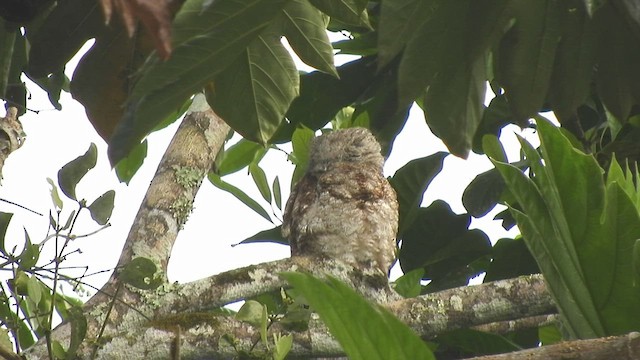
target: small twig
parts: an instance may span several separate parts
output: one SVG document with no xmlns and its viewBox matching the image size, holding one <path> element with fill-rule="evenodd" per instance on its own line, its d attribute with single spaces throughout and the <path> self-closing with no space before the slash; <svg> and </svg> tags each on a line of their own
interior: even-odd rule
<svg viewBox="0 0 640 360">
<path fill-rule="evenodd" d="M 8 200 L 0 198 L 0 201 L 13 205 L 28 211 L 38 215 L 40 216 L 44 216 L 44 215 L 38 212 L 28 208 L 24 206 Z"/>
<path fill-rule="evenodd" d="M 96 339 L 96 343 L 92 352 L 91 359 L 95 359 L 99 345 L 99 342 L 102 337 L 106 327 L 110 315 L 114 305 L 117 300 L 118 294 L 122 286 L 122 282 L 119 282 L 117 286 L 111 302 L 110 302 L 103 322 L 99 331 L 98 335 Z"/>
</svg>

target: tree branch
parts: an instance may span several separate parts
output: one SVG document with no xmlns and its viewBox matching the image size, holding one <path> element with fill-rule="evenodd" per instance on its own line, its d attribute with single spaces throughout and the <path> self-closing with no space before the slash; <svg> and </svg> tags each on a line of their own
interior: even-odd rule
<svg viewBox="0 0 640 360">
<path fill-rule="evenodd" d="M 535 360 L 562 360 L 566 359 L 579 360 L 603 360 L 607 359 L 626 360 L 635 360 L 640 358 L 640 333 L 633 332 L 625 335 L 584 340 L 567 341 L 556 344 L 515 352 L 503 354 L 478 357 L 471 358 L 475 360 L 514 360 L 518 359 Z"/>
</svg>

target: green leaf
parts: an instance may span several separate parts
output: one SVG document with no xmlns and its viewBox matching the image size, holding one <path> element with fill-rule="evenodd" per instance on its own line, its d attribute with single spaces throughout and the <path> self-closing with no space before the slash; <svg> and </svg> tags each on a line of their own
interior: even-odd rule
<svg viewBox="0 0 640 360">
<path fill-rule="evenodd" d="M 518 122 L 512 112 L 505 95 L 498 95 L 492 99 L 488 107 L 484 110 L 473 140 L 473 151 L 480 154 L 483 153 L 484 141 L 484 137 L 488 135 L 492 135 L 496 138 L 500 136 L 503 127 L 511 123 L 515 123 L 523 127 L 529 127 L 529 122 Z M 499 161 L 506 162 L 506 158 L 501 156 Z M 496 141 L 492 147 L 495 149 L 499 143 Z M 491 153 L 490 157 L 496 156 L 496 153 Z M 504 151 L 500 149 L 499 151 Z"/>
<path fill-rule="evenodd" d="M 583 0 L 583 2 L 586 8 L 589 15 L 589 16 L 593 16 L 596 11 L 597 10 L 609 1 L 605 0 Z"/>
<path fill-rule="evenodd" d="M 633 106 L 640 103 L 640 86 L 637 80 L 640 76 L 640 71 L 636 65 L 640 60 L 640 46 L 634 33 L 637 28 L 630 28 L 627 19 L 621 15 L 613 5 L 607 4 L 600 9 L 597 14 L 600 22 L 600 32 L 603 36 L 598 52 L 599 62 L 596 77 L 596 85 L 598 94 L 608 110 L 621 122 L 626 122 Z"/>
<path fill-rule="evenodd" d="M 236 319 L 240 321 L 246 322 L 256 327 L 261 327 L 263 320 L 263 314 L 266 310 L 266 306 L 254 300 L 247 300 L 238 311 L 235 316 Z"/>
<path fill-rule="evenodd" d="M 68 197 L 74 200 L 78 200 L 76 196 L 75 189 L 80 180 L 84 177 L 89 170 L 96 166 L 97 158 L 97 149 L 96 145 L 92 143 L 86 153 L 73 160 L 62 167 L 58 172 L 58 182 L 63 193 Z"/>
<path fill-rule="evenodd" d="M 337 54 L 342 55 L 350 55 L 369 56 L 378 54 L 377 42 L 378 38 L 376 32 L 368 32 L 357 37 L 333 42 L 332 45 L 335 50 L 338 50 Z"/>
<path fill-rule="evenodd" d="M 421 281 L 424 275 L 424 268 L 417 268 L 406 273 L 397 279 L 394 283 L 394 290 L 402 296 L 406 298 L 410 298 L 419 296 L 422 290 Z"/>
<path fill-rule="evenodd" d="M 28 280 L 26 284 L 27 288 L 27 295 L 35 304 L 39 304 L 42 298 L 42 293 L 41 284 L 39 280 L 34 276 L 30 277 L 28 277 Z"/>
<path fill-rule="evenodd" d="M 382 359 L 436 359 L 421 339 L 406 325 L 396 318 L 387 310 L 378 305 L 370 303 L 344 284 L 332 277 L 326 282 L 307 274 L 299 273 L 282 273 L 282 277 L 306 298 L 312 308 L 316 311 L 331 333 L 338 341 L 349 358 L 354 360 L 363 359 L 369 360 Z"/>
<path fill-rule="evenodd" d="M 561 332 L 556 325 L 548 325 L 539 328 L 538 333 L 539 331 L 539 338 L 542 345 L 549 345 L 558 343 L 564 340 Z"/>
<path fill-rule="evenodd" d="M 297 128 L 293 133 L 291 140 L 293 150 L 289 157 L 289 158 L 296 166 L 292 177 L 291 186 L 292 188 L 303 176 L 308 166 L 309 158 L 309 154 L 311 143 L 315 136 L 314 131 L 306 127 L 302 126 Z"/>
<path fill-rule="evenodd" d="M 579 271 L 569 253 L 561 243 L 563 235 L 556 230 L 544 200 L 531 181 L 518 169 L 508 165 L 495 162 L 495 166 L 499 169 L 507 185 L 516 198 L 518 203 L 522 204 L 524 213 L 511 209 L 513 215 L 531 252 L 538 262 L 541 270 L 548 282 L 552 294 L 562 314 L 570 324 L 568 330 L 573 336 L 596 337 L 598 333 L 602 333 L 602 329 L 597 320 L 593 323 L 593 319 L 596 315 L 595 308 L 589 296 L 585 285 L 581 278 Z M 587 320 L 584 316 L 590 316 L 591 321 Z"/>
<path fill-rule="evenodd" d="M 4 328 L 0 328 L 0 348 L 4 351 L 2 352 L 8 353 L 13 352 L 13 344 L 9 335 L 9 329 Z"/>
<path fill-rule="evenodd" d="M 285 114 L 294 98 L 299 95 L 299 76 L 294 62 L 276 34 L 267 33 L 257 37 L 235 61 L 226 70 L 215 77 L 213 87 L 207 88 L 206 94 L 208 102 L 217 114 L 224 119 L 227 124 L 247 139 L 262 144 L 267 144 L 282 122 Z"/>
<path fill-rule="evenodd" d="M 67 359 L 68 354 L 67 353 L 60 342 L 56 340 L 53 340 L 51 345 L 52 349 L 52 352 L 54 356 L 54 359 Z"/>
<path fill-rule="evenodd" d="M 234 246 L 244 244 L 262 242 L 271 242 L 285 245 L 289 244 L 287 240 L 283 238 L 281 231 L 281 226 L 278 226 L 268 230 L 261 231 L 243 240 L 237 244 L 231 245 Z"/>
<path fill-rule="evenodd" d="M 59 195 L 57 187 L 52 179 L 47 177 L 47 181 L 50 185 L 51 187 L 50 194 L 54 207 L 58 210 L 62 210 L 63 208 L 63 203 Z"/>
<path fill-rule="evenodd" d="M 290 135 L 300 123 L 313 130 L 317 130 L 323 127 L 332 120 L 338 111 L 354 102 L 369 88 L 376 73 L 376 64 L 375 57 L 366 57 L 345 64 L 337 68 L 340 79 L 327 74 L 317 71 L 302 75 L 300 80 L 300 96 L 293 101 L 286 115 L 291 123 L 289 137 L 284 139 L 289 141 Z"/>
<path fill-rule="evenodd" d="M 185 3 L 175 17 L 172 36 L 174 48 L 172 55 L 167 61 L 162 61 L 154 56 L 141 71 L 141 77 L 135 86 L 128 102 L 124 116 L 110 141 L 109 151 L 111 162 L 116 163 L 132 149 L 140 140 L 169 114 L 173 112 L 183 104 L 185 100 L 211 82 L 219 74 L 229 72 L 229 67 L 236 67 L 247 60 L 239 59 L 251 42 L 255 40 L 280 12 L 286 0 L 255 0 L 239 2 L 229 1 L 220 1 L 192 0 Z M 270 113 L 269 123 L 256 124 L 255 119 L 246 122 L 255 138 L 266 141 L 276 121 Z M 242 120 L 218 114 L 237 127 L 242 127 Z M 243 98 L 233 98 L 234 104 L 241 100 L 247 100 Z M 283 103 L 277 102 L 269 105 L 283 106 Z M 230 90 L 220 87 L 219 92 Z M 257 125 L 261 125 L 261 130 L 257 131 Z M 244 135 L 250 135 L 246 130 Z"/>
<path fill-rule="evenodd" d="M 483 104 L 486 93 L 486 58 L 482 56 L 470 64 L 464 64 L 451 72 L 444 72 L 438 75 L 426 90 L 423 107 L 427 123 L 434 134 L 443 141 L 451 153 L 463 158 L 467 157 L 472 147 L 474 136 L 482 118 Z"/>
<path fill-rule="evenodd" d="M 272 196 L 268 181 L 265 173 L 263 169 L 256 163 L 252 163 L 249 167 L 249 171 L 251 175 L 254 182 L 259 190 L 261 195 L 266 202 L 271 203 Z"/>
<path fill-rule="evenodd" d="M 560 29 L 561 13 L 556 0 L 545 0 L 537 1 L 517 0 L 514 4 L 515 24 L 503 38 L 495 58 L 496 78 L 503 88 L 516 117 L 520 121 L 528 119 L 539 111 L 546 97 L 553 68 L 556 50 L 560 36 Z"/>
<path fill-rule="evenodd" d="M 321 12 L 316 9 L 306 0 L 295 0 L 289 2 L 283 10 L 284 24 L 284 34 L 292 48 L 304 63 L 326 73 L 337 77 L 338 75 L 334 62 L 333 50 L 327 34 L 325 20 Z"/>
<path fill-rule="evenodd" d="M 222 180 L 220 176 L 211 172 L 210 171 L 208 178 L 212 184 L 220 189 L 228 192 L 233 195 L 239 200 L 257 213 L 268 221 L 272 222 L 268 212 L 258 203 L 244 192 L 240 189 Z"/>
<path fill-rule="evenodd" d="M 425 191 L 430 183 L 441 170 L 444 159 L 448 154 L 443 152 L 439 152 L 423 158 L 411 160 L 395 173 L 389 180 L 396 192 L 398 197 L 400 218 L 400 224 L 398 237 L 401 238 L 404 232 L 412 223 L 416 216 Z"/>
<path fill-rule="evenodd" d="M 519 346 L 502 336 L 495 334 L 487 333 L 471 329 L 459 329 L 439 335 L 435 340 L 438 344 L 446 348 L 459 350 L 466 354 L 477 356 L 493 354 L 507 353 L 522 350 Z"/>
<path fill-rule="evenodd" d="M 370 28 L 367 12 L 365 10 L 368 0 L 309 0 L 313 5 L 329 16 L 345 23 L 355 25 L 362 25 Z"/>
<path fill-rule="evenodd" d="M 494 168 L 476 176 L 465 189 L 462 196 L 462 201 L 463 205 L 469 214 L 477 218 L 483 217 L 493 209 L 498 203 L 505 188 L 505 184 L 503 179 L 499 172 Z"/>
<path fill-rule="evenodd" d="M 282 206 L 281 189 L 279 178 L 280 177 L 276 176 L 272 184 L 272 191 L 275 203 L 278 209 L 282 210 Z"/>
<path fill-rule="evenodd" d="M 636 278 L 640 278 L 640 239 L 635 241 L 633 248 L 633 255 L 632 259 L 635 271 L 636 277 Z"/>
<path fill-rule="evenodd" d="M 416 36 L 416 29 L 420 28 L 424 23 L 429 21 L 433 13 L 440 3 L 439 1 L 407 0 L 387 0 L 382 2 L 381 7 L 380 23 L 378 40 L 379 56 L 379 69 L 391 62 L 391 60 L 397 56 L 411 39 Z"/>
<path fill-rule="evenodd" d="M 53 73 L 46 77 L 42 78 L 32 78 L 30 79 L 47 92 L 49 100 L 56 110 L 60 110 L 63 108 L 59 102 L 62 90 L 67 91 L 69 90 L 69 80 L 66 76 L 62 67 Z"/>
<path fill-rule="evenodd" d="M 69 0 L 58 4 L 45 19 L 35 32 L 29 31 L 29 45 L 30 45 L 28 75 L 35 78 L 42 78 L 50 74 L 63 69 L 68 62 L 86 42 L 90 39 L 101 29 L 105 27 L 103 15 L 98 4 L 94 2 L 89 2 L 82 0 Z M 28 30 L 34 30 L 30 26 Z"/>
<path fill-rule="evenodd" d="M 526 246 L 525 242 L 520 238 L 516 239 L 502 238 L 495 243 L 492 250 L 492 261 L 482 282 L 487 282 L 518 277 L 519 276 L 539 273 L 540 269 Z"/>
<path fill-rule="evenodd" d="M 114 204 L 115 190 L 109 190 L 95 200 L 92 204 L 88 206 L 92 219 L 101 225 L 105 225 L 108 221 L 111 215 L 113 210 Z"/>
<path fill-rule="evenodd" d="M 548 98 L 554 111 L 561 121 L 575 114 L 579 106 L 583 104 L 589 94 L 593 71 L 596 61 L 596 52 L 598 36 L 595 22 L 590 18 L 581 4 L 581 0 L 559 1 L 562 19 L 560 23 L 561 29 L 561 38 L 556 53 L 550 84 Z"/>
<path fill-rule="evenodd" d="M 446 77 L 439 81 L 442 85 L 447 83 L 445 78 L 459 69 L 464 69 L 465 63 L 465 38 L 467 34 L 467 24 L 466 17 L 459 14 L 468 14 L 469 0 L 457 1 L 450 1 L 438 0 L 438 5 L 435 10 L 423 8 L 426 13 L 422 25 L 414 30 L 415 34 L 408 41 L 400 61 L 398 79 L 398 103 L 403 105 L 412 103 L 433 82 L 437 75 Z M 430 56 L 423 56 L 428 49 Z M 465 81 L 461 78 L 460 83 Z"/>
<path fill-rule="evenodd" d="M 497 161 L 504 162 L 508 162 L 508 159 L 506 153 L 499 140 L 497 136 L 489 135 L 485 135 L 482 139 L 482 143 L 483 151 L 488 157 Z"/>
<path fill-rule="evenodd" d="M 138 170 L 142 165 L 147 155 L 148 147 L 148 141 L 145 139 L 142 143 L 136 144 L 128 155 L 118 162 L 115 166 L 116 175 L 121 182 L 124 182 L 128 185 L 131 180 Z"/>
<path fill-rule="evenodd" d="M 491 252 L 491 243 L 486 235 L 478 229 L 468 230 L 471 220 L 468 214 L 456 215 L 446 202 L 438 200 L 426 208 L 419 208 L 414 222 L 403 234 L 401 247 L 398 258 L 404 273 L 419 268 L 425 268 L 424 278 L 462 285 L 466 284 L 470 277 L 477 275 L 486 269 L 469 269 L 474 261 L 488 257 Z"/>
<path fill-rule="evenodd" d="M 140 32 L 133 37 L 129 37 L 124 26 L 116 25 L 114 26 L 103 26 L 94 36 L 95 42 L 91 48 L 83 55 L 74 71 L 70 87 L 72 96 L 84 106 L 87 118 L 98 134 L 105 140 L 109 140 L 126 110 L 124 105 L 133 85 L 132 80 L 139 75 L 139 70 L 153 49 L 149 32 Z M 101 19 L 103 14 L 99 14 Z"/>
<path fill-rule="evenodd" d="M 638 199 L 637 195 L 629 197 L 628 181 L 620 178 L 620 170 L 615 170 L 616 165 L 612 165 L 612 178 L 605 183 L 602 175 L 603 171 L 593 157 L 577 151 L 559 129 L 539 116 L 537 123 L 540 135 L 543 158 L 527 142 L 521 141 L 523 150 L 531 163 L 532 179 L 513 167 L 502 163 L 495 162 L 522 210 L 511 209 L 530 251 L 537 260 L 565 322 L 564 327 L 572 337 L 584 338 L 625 333 L 640 327 L 637 319 L 628 316 L 629 312 L 640 305 L 640 288 L 633 285 L 638 281 L 632 267 L 632 247 L 640 235 L 640 217 L 633 199 Z M 632 176 L 629 171 L 625 176 Z"/>
<path fill-rule="evenodd" d="M 70 228 L 74 218 L 75 218 L 76 210 L 72 210 L 70 214 L 68 215 L 66 223 L 60 228 L 58 229 L 61 230 L 65 230 L 69 228 Z"/>
<path fill-rule="evenodd" d="M 292 348 L 293 344 L 293 338 L 291 334 L 283 336 L 279 336 L 275 334 L 273 335 L 274 339 L 275 347 L 273 351 L 273 360 L 284 360 Z"/>
<path fill-rule="evenodd" d="M 24 249 L 18 258 L 19 262 L 21 268 L 27 270 L 32 269 L 36 265 L 39 258 L 40 252 L 40 246 L 37 244 L 32 244 L 29 236 L 25 228 L 24 232 L 25 234 L 25 245 Z"/>
<path fill-rule="evenodd" d="M 223 152 L 217 166 L 217 175 L 224 176 L 236 172 L 246 167 L 253 162 L 260 161 L 266 153 L 267 149 L 263 146 L 255 142 L 244 139 L 242 139 L 227 149 Z"/>
<path fill-rule="evenodd" d="M 18 116 L 22 116 L 26 112 L 27 106 L 27 91 L 26 86 L 21 77 L 24 70 L 28 64 L 27 36 L 21 35 L 21 31 L 19 28 L 9 29 L 6 26 L 0 33 L 0 37 L 4 37 L 6 40 L 0 40 L 1 56 L 5 59 L 10 59 L 10 64 L 5 64 L 0 72 L 3 73 L 0 78 L 6 82 L 0 85 L 0 96 L 7 102 L 18 108 Z M 15 38 L 11 47 L 8 43 L 13 36 Z"/>
<path fill-rule="evenodd" d="M 0 251 L 4 256 L 8 256 L 8 254 L 5 247 L 5 243 L 6 239 L 5 240 L 7 229 L 13 215 L 14 214 L 10 213 L 0 212 Z"/>
<path fill-rule="evenodd" d="M 162 277 L 157 272 L 157 267 L 152 260 L 142 257 L 137 257 L 123 267 L 118 276 L 119 279 L 124 282 L 139 289 L 146 290 L 152 290 L 158 288 L 163 282 Z"/>
</svg>

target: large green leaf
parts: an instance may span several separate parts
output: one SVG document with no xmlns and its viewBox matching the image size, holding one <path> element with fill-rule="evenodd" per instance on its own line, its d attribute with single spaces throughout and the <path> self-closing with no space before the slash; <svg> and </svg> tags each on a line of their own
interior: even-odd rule
<svg viewBox="0 0 640 360">
<path fill-rule="evenodd" d="M 640 103 L 640 70 L 638 66 L 640 62 L 640 45 L 637 37 L 629 26 L 626 20 L 611 4 L 606 4 L 597 13 L 597 19 L 600 23 L 600 31 L 603 37 L 600 48 L 598 49 L 600 61 L 598 67 L 596 79 L 598 94 L 609 111 L 621 122 L 625 122 L 631 111 L 633 105 Z"/>
<path fill-rule="evenodd" d="M 381 306 L 370 303 L 344 284 L 331 277 L 327 282 L 317 279 L 311 275 L 300 273 L 285 273 L 280 275 L 291 284 L 295 289 L 301 293 L 327 326 L 332 335 L 336 338 L 350 359 L 382 360 L 393 359 L 399 360 L 404 359 L 418 360 L 435 359 L 428 347 L 413 331 Z"/>
<path fill-rule="evenodd" d="M 303 62 L 319 70 L 337 77 L 337 71 L 334 63 L 333 50 L 327 34 L 325 19 L 320 11 L 315 8 L 306 0 L 293 0 L 288 3 L 283 10 L 284 24 L 284 34 L 292 48 Z"/>
<path fill-rule="evenodd" d="M 22 72 L 27 63 L 27 40 L 25 36 L 21 35 L 20 29 L 3 26 L 0 30 L 0 97 L 12 106 L 17 107 L 19 116 L 26 112 L 27 91 L 25 85 L 21 79 Z"/>
<path fill-rule="evenodd" d="M 594 22 L 587 14 L 580 0 L 562 1 L 560 8 L 562 18 L 561 25 L 561 37 L 556 54 L 548 97 L 554 110 L 561 120 L 566 116 L 571 116 L 584 101 L 589 93 L 593 70 L 596 60 L 596 28 Z"/>
<path fill-rule="evenodd" d="M 103 15 L 97 2 L 81 0 L 60 1 L 42 24 L 35 29 L 31 26 L 26 29 L 30 44 L 29 61 L 27 72 L 31 77 L 42 78 L 63 68 L 70 59 L 76 54 L 79 49 L 101 29 L 105 27 Z"/>
<path fill-rule="evenodd" d="M 557 0 L 542 0 L 538 1 L 518 0 L 514 2 L 515 24 L 502 40 L 495 60 L 496 70 L 496 78 L 505 90 L 506 95 L 518 120 L 527 119 L 539 111 L 545 100 L 553 67 L 555 53 L 560 35 L 560 12 L 558 7 Z"/>
<path fill-rule="evenodd" d="M 423 278 L 459 286 L 465 285 L 470 277 L 478 275 L 483 269 L 478 269 L 474 271 L 467 271 L 471 263 L 481 258 L 486 257 L 491 253 L 491 244 L 488 238 L 482 231 L 476 229 L 468 230 L 472 218 L 466 214 L 458 215 L 453 212 L 447 203 L 438 200 L 426 208 L 419 208 L 414 222 L 404 232 L 402 238 L 402 246 L 399 253 L 399 261 L 402 269 L 405 273 L 418 268 L 424 268 L 425 272 Z"/>
<path fill-rule="evenodd" d="M 537 264 L 526 246 L 525 241 L 521 238 L 514 239 L 504 238 L 496 242 L 492 249 L 492 261 L 483 280 L 484 283 L 498 280 L 514 278 L 523 275 L 535 274 L 540 272 Z"/>
<path fill-rule="evenodd" d="M 331 17 L 348 24 L 369 26 L 368 16 L 365 10 L 368 0 L 309 0 L 313 5 Z"/>
<path fill-rule="evenodd" d="M 526 242 L 542 271 L 565 322 L 565 327 L 571 336 L 582 338 L 626 333 L 640 329 L 640 320 L 627 315 L 640 306 L 640 289 L 636 286 L 638 279 L 633 270 L 633 259 L 632 250 L 636 239 L 640 238 L 640 217 L 637 210 L 638 190 L 634 187 L 631 172 L 624 172 L 612 164 L 612 175 L 605 184 L 602 170 L 594 158 L 577 151 L 559 129 L 540 117 L 537 123 L 541 140 L 542 156 L 526 142 L 521 142 L 523 150 L 531 164 L 532 180 L 514 167 L 503 163 L 494 162 L 504 177 L 508 187 L 516 198 L 521 210 L 511 209 Z"/>
<path fill-rule="evenodd" d="M 505 187 L 504 182 L 499 172 L 494 168 L 476 176 L 469 184 L 464 191 L 462 197 L 462 201 L 463 205 L 469 214 L 477 218 L 483 217 L 497 205 L 500 200 Z"/>
<path fill-rule="evenodd" d="M 487 333 L 471 329 L 459 329 L 436 336 L 438 337 L 433 341 L 439 344 L 438 350 L 445 349 L 450 353 L 452 351 L 460 351 L 460 357 L 476 356 L 505 353 L 521 350 L 519 346 L 505 337 L 497 334 Z"/>
<path fill-rule="evenodd" d="M 110 141 L 110 158 L 114 163 L 124 156 L 152 129 L 168 115 L 181 106 L 191 95 L 200 90 L 233 63 L 245 52 L 250 43 L 255 40 L 280 12 L 287 0 L 216 1 L 192 0 L 185 3 L 174 20 L 173 33 L 173 52 L 171 58 L 163 62 L 156 56 L 149 60 L 141 71 L 141 76 L 134 88 L 127 105 L 124 116 Z M 268 128 L 274 125 L 272 121 Z"/>
<path fill-rule="evenodd" d="M 464 65 L 466 57 L 465 50 L 467 31 L 466 15 L 469 9 L 469 0 L 453 1 L 445 1 L 439 0 L 439 6 L 431 13 L 425 14 L 426 21 L 415 30 L 415 34 L 407 43 L 400 64 L 398 79 L 399 99 L 399 105 L 409 104 L 421 94 L 433 81 L 436 75 L 447 76 Z M 427 51 L 429 56 L 424 56 Z"/>
<path fill-rule="evenodd" d="M 522 212 L 512 208 L 511 212 L 517 222 L 519 228 L 548 283 L 551 292 L 562 316 L 567 320 L 567 330 L 572 337 L 596 337 L 603 332 L 594 305 L 584 282 L 580 267 L 576 264 L 575 256 L 569 255 L 576 252 L 574 248 L 567 247 L 566 243 L 569 233 L 565 220 L 562 216 L 554 219 L 552 214 L 562 211 L 557 201 L 548 205 L 533 181 L 528 178 L 518 169 L 509 165 L 495 162 L 496 167 L 500 170 L 508 187 L 522 207 Z"/>
<path fill-rule="evenodd" d="M 254 161 L 259 161 L 265 154 L 267 150 L 265 147 L 259 144 L 245 139 L 242 139 L 227 149 L 216 159 L 216 173 L 221 176 L 227 175 L 238 171 L 246 167 Z"/>
<path fill-rule="evenodd" d="M 302 75 L 300 85 L 300 96 L 293 101 L 286 115 L 292 125 L 289 129 L 288 137 L 283 136 L 287 141 L 291 139 L 291 135 L 298 124 L 302 124 L 313 130 L 319 129 L 331 121 L 339 110 L 353 103 L 371 84 L 376 71 L 375 57 L 366 57 L 344 64 L 338 68 L 339 79 L 327 74 L 317 71 Z"/>
<path fill-rule="evenodd" d="M 360 126 L 368 127 L 376 137 L 381 146 L 383 155 L 387 157 L 390 153 L 395 139 L 404 126 L 409 116 L 410 105 L 398 106 L 398 69 L 399 61 L 395 61 L 377 73 L 370 85 L 356 101 L 353 105 L 355 108 L 351 119 L 352 123 L 357 123 L 362 120 L 366 119 L 365 124 Z"/>
<path fill-rule="evenodd" d="M 277 34 L 268 32 L 257 37 L 235 61 L 224 72 L 220 73 L 214 78 L 213 87 L 208 88 L 206 92 L 208 102 L 217 114 L 228 124 L 245 138 L 264 145 L 270 140 L 284 119 L 284 115 L 299 91 L 299 76 L 291 56 L 281 43 Z"/>
<path fill-rule="evenodd" d="M 399 205 L 400 220 L 399 233 L 398 237 L 402 239 L 402 234 L 412 223 L 416 217 L 420 207 L 424 193 L 430 183 L 441 170 L 444 159 L 448 154 L 444 152 L 439 152 L 423 158 L 411 160 L 396 172 L 389 180 L 397 194 Z"/>
<path fill-rule="evenodd" d="M 423 107 L 427 123 L 434 134 L 443 141 L 451 153 L 463 158 L 467 157 L 472 146 L 474 136 L 482 117 L 484 99 L 486 94 L 486 58 L 481 56 L 471 64 L 464 64 L 452 73 L 443 73 L 436 77 L 425 93 Z"/>
<path fill-rule="evenodd" d="M 147 34 L 143 31 L 134 38 L 130 38 L 123 27 L 119 25 L 103 28 L 96 35 L 95 44 L 84 54 L 74 72 L 70 87 L 73 97 L 84 106 L 88 119 L 101 137 L 106 140 L 110 138 L 125 111 L 124 106 L 132 86 L 132 79 L 153 49 L 153 45 Z"/>
<path fill-rule="evenodd" d="M 403 49 L 409 40 L 416 36 L 416 29 L 419 29 L 425 22 L 429 21 L 436 8 L 440 5 L 440 1 L 408 0 L 384 0 L 381 5 L 381 10 L 378 43 L 379 67 L 381 68 L 391 62 Z"/>
</svg>

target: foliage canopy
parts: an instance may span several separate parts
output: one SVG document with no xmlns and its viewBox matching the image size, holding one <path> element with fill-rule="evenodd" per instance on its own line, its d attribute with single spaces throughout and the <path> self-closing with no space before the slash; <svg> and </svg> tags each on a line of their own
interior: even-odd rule
<svg viewBox="0 0 640 360">
<path fill-rule="evenodd" d="M 640 157 L 640 21 L 634 0 L 381 0 L 326 0 L 176 1 L 153 13 L 141 13 L 136 0 L 130 0 L 133 11 L 106 24 L 101 8 L 110 1 L 64 0 L 34 0 L 2 6 L 0 25 L 0 97 L 23 114 L 29 107 L 25 76 L 44 89 L 58 110 L 61 91 L 68 91 L 84 106 L 91 125 L 109 144 L 109 156 L 122 182 L 131 180 L 146 156 L 146 136 L 181 117 L 197 93 L 204 93 L 209 105 L 244 140 L 223 150 L 207 178 L 217 187 L 231 193 L 267 220 L 274 220 L 268 211 L 223 176 L 247 168 L 264 200 L 282 209 L 279 178 L 269 183 L 260 163 L 266 152 L 285 142 L 292 142 L 291 160 L 296 166 L 294 180 L 304 172 L 310 139 L 330 122 L 336 128 L 363 126 L 372 129 L 388 155 L 414 103 L 422 108 L 426 122 L 454 156 L 467 157 L 471 151 L 488 154 L 497 168 L 480 175 L 467 187 L 463 200 L 468 214 L 456 215 L 444 201 L 420 207 L 425 189 L 442 168 L 445 152 L 410 161 L 390 179 L 398 194 L 401 214 L 399 261 L 405 274 L 394 286 L 404 296 L 416 296 L 467 284 L 474 277 L 486 272 L 485 282 L 543 271 L 562 317 L 567 338 L 588 338 L 639 331 L 638 319 L 625 315 L 637 310 L 640 224 L 636 163 Z M 0 245 L 3 259 L 19 268 L 12 278 L 12 296 L 33 302 L 13 312 L 11 299 L 3 294 L 0 317 L 20 346 L 27 347 L 46 333 L 52 317 L 35 316 L 35 309 L 57 311 L 75 324 L 78 337 L 83 321 L 66 306 L 73 301 L 62 297 L 35 276 L 40 248 L 26 236 L 24 251 L 17 256 Z M 441 336 L 439 354 L 481 354 L 483 350 L 467 346 L 473 339 L 493 344 L 495 352 L 535 346 L 555 337 L 528 328 L 500 337 L 466 331 Z M 88 206 L 76 197 L 75 186 L 95 163 L 96 149 L 92 148 L 61 170 L 58 182 L 63 193 L 90 211 L 95 222 L 106 225 L 113 205 L 114 192 L 107 192 Z M 507 124 L 540 129 L 541 150 L 521 141 L 523 157 L 510 163 L 496 138 Z M 490 241 L 484 232 L 469 229 L 471 216 L 484 216 L 499 203 L 511 207 L 498 215 L 506 228 L 518 223 L 523 238 Z M 301 289 L 313 285 L 327 291 L 306 293 L 312 306 L 323 296 L 337 298 L 348 292 L 339 284 L 291 274 L 287 277 Z M 140 259 L 125 272 L 131 285 L 159 287 L 155 264 Z M 90 38 L 96 41 L 81 59 L 71 79 L 64 75 L 65 65 Z M 277 226 L 244 240 L 283 242 Z M 299 72 L 281 39 L 285 38 L 296 56 L 317 71 Z M 65 225 L 52 216 L 50 221 L 57 235 L 72 228 L 74 212 Z M 357 60 L 335 67 L 333 53 L 357 55 Z M 560 124 L 560 130 L 539 117 L 539 112 L 553 111 Z M 325 30 L 348 33 L 349 39 L 331 43 Z M 339 320 L 345 314 L 315 305 L 322 316 Z M 290 346 L 288 338 L 276 338 L 278 358 Z M 5 233 L 11 214 L 0 214 L 0 235 Z M 144 23 L 130 37 L 131 17 Z M 171 21 L 152 22 L 155 14 L 170 15 Z M 488 88 L 495 94 L 485 107 Z M 18 311 L 33 320 L 20 322 Z M 378 320 L 393 322 L 384 312 Z M 55 346 L 49 353 L 66 354 Z M 170 44 L 164 32 L 171 30 Z M 56 277 L 59 263 L 54 259 Z"/>
</svg>

